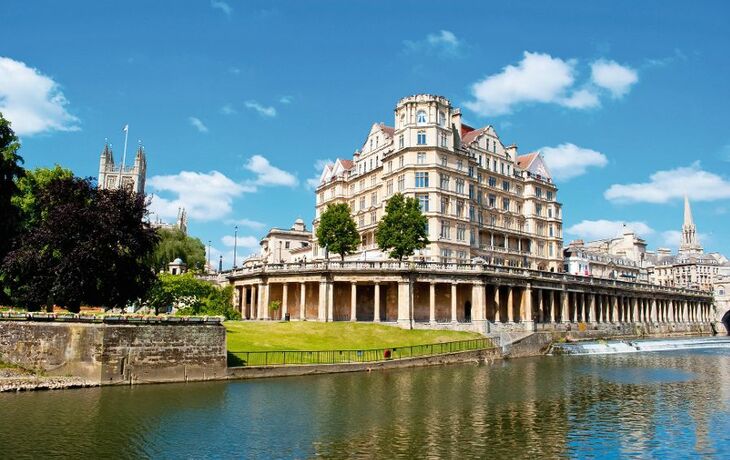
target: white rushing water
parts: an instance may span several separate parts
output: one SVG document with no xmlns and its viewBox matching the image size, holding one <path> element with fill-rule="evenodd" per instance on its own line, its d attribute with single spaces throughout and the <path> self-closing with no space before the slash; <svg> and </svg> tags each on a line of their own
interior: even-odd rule
<svg viewBox="0 0 730 460">
<path fill-rule="evenodd" d="M 721 337 L 707 337 L 684 339 L 649 339 L 597 341 L 555 344 L 553 348 L 553 354 L 587 355 L 648 352 L 671 351 L 693 349 L 724 348 L 730 348 L 730 337 L 723 336 Z"/>
</svg>

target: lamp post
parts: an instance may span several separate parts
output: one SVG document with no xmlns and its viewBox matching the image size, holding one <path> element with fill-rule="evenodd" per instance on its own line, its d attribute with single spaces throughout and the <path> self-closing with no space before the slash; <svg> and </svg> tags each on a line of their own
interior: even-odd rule
<svg viewBox="0 0 730 460">
<path fill-rule="evenodd" d="M 237 266 L 237 233 L 238 227 L 237 224 L 234 228 L 234 244 L 233 265 L 234 270 Z"/>
</svg>

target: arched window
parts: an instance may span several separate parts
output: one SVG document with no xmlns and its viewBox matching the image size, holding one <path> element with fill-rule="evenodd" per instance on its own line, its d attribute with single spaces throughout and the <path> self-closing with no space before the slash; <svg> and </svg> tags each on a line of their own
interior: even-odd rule
<svg viewBox="0 0 730 460">
<path fill-rule="evenodd" d="M 426 112 L 421 110 L 417 112 L 417 124 L 423 124 L 427 123 L 427 116 Z"/>
<path fill-rule="evenodd" d="M 438 117 L 438 122 L 439 126 L 445 126 L 446 122 L 446 120 L 444 112 L 440 111 L 439 110 Z"/>
<path fill-rule="evenodd" d="M 401 114 L 400 121 L 400 127 L 404 127 L 406 123 L 406 118 L 405 114 Z"/>
</svg>

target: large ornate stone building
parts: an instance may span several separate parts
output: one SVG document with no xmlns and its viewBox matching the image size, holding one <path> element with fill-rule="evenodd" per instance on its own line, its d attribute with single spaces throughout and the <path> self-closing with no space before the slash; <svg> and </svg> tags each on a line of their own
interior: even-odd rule
<svg viewBox="0 0 730 460">
<path fill-rule="evenodd" d="M 698 239 L 689 201 L 685 196 L 684 213 L 684 222 L 682 228 L 681 242 L 676 256 L 668 256 L 658 259 L 654 269 L 655 283 L 666 286 L 682 287 L 707 291 L 712 291 L 714 278 L 718 275 L 720 264 L 718 258 L 705 253 Z"/>
<path fill-rule="evenodd" d="M 315 230 L 321 214 L 329 204 L 341 202 L 349 205 L 362 239 L 359 251 L 350 258 L 360 260 L 386 259 L 375 244 L 375 231 L 389 197 L 398 192 L 417 199 L 428 220 L 429 245 L 414 256 L 415 260 L 468 263 L 478 257 L 488 264 L 530 268 L 548 271 L 561 271 L 563 266 L 561 204 L 557 200 L 557 189 L 540 154 L 536 152 L 520 156 L 515 145 L 504 145 L 492 125 L 476 129 L 463 123 L 460 110 L 442 96 L 419 94 L 401 99 L 395 107 L 395 127 L 379 123 L 372 126 L 363 145 L 354 154 L 352 159 L 340 159 L 324 168 L 317 188 Z M 313 257 L 318 260 L 327 256 L 314 240 Z"/>
<path fill-rule="evenodd" d="M 116 189 L 120 188 L 120 184 L 140 194 L 144 194 L 146 175 L 146 157 L 143 146 L 140 144 L 137 150 L 133 166 L 129 167 L 115 164 L 112 149 L 110 145 L 106 143 L 101 154 L 98 179 L 98 187 L 101 189 Z"/>
</svg>

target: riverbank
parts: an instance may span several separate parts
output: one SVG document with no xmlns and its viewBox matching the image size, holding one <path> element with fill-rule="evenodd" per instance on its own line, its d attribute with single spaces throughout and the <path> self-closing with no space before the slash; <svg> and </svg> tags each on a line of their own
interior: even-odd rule
<svg viewBox="0 0 730 460">
<path fill-rule="evenodd" d="M 49 376 L 40 374 L 18 367 L 0 363 L 0 393 L 5 392 L 12 392 L 42 390 L 49 390 L 100 386 L 79 377 Z"/>
</svg>

